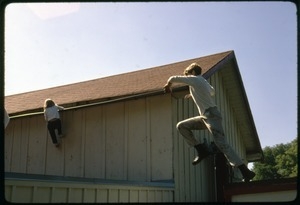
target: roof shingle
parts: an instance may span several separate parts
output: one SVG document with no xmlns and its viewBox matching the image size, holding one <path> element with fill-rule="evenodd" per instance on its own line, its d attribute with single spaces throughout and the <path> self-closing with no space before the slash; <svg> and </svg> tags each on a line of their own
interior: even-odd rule
<svg viewBox="0 0 300 205">
<path fill-rule="evenodd" d="M 29 92 L 7 96 L 5 96 L 5 108 L 9 114 L 24 113 L 32 111 L 41 111 L 45 98 L 52 98 L 57 104 L 62 105 L 93 101 L 100 101 L 108 99 L 145 93 L 162 90 L 164 85 L 169 77 L 173 75 L 181 75 L 184 69 L 190 64 L 194 62 L 198 63 L 202 68 L 204 74 L 232 52 L 228 51 L 216 54 L 165 65 L 117 75 L 81 82 L 51 88 Z"/>
</svg>

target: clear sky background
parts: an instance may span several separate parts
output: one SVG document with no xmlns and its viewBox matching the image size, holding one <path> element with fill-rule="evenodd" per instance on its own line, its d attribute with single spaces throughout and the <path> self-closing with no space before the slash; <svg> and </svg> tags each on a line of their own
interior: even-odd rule
<svg viewBox="0 0 300 205">
<path fill-rule="evenodd" d="M 214 2 L 171 2 L 149 3 L 77 3 L 55 4 L 9 4 L 5 10 L 5 95 L 10 95 L 68 84 L 134 71 L 205 56 L 230 50 L 234 50 L 250 106 L 262 147 L 291 142 L 297 135 L 297 10 L 295 4 L 288 2 Z"/>
</svg>

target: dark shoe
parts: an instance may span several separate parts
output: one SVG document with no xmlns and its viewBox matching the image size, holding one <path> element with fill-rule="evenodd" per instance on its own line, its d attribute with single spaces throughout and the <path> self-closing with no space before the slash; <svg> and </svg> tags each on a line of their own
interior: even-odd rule
<svg viewBox="0 0 300 205">
<path fill-rule="evenodd" d="M 199 163 L 205 158 L 210 155 L 210 152 L 209 152 L 207 147 L 203 144 L 205 143 L 201 144 L 199 144 L 195 146 L 194 146 L 197 151 L 198 154 L 193 161 L 192 164 L 195 165 Z"/>
<path fill-rule="evenodd" d="M 60 144 L 58 143 L 56 143 L 55 146 L 56 147 L 58 148 Z"/>
<path fill-rule="evenodd" d="M 238 167 L 242 174 L 245 182 L 248 182 L 254 178 L 256 174 L 250 170 L 249 170 L 245 164 L 243 164 L 239 166 Z"/>
</svg>

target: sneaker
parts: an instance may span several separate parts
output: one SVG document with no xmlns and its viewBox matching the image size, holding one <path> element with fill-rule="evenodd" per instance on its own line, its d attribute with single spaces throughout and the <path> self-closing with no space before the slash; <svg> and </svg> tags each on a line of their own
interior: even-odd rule
<svg viewBox="0 0 300 205">
<path fill-rule="evenodd" d="M 256 174 L 252 171 L 248 169 L 246 165 L 244 164 L 241 165 L 237 167 L 240 169 L 240 170 L 243 176 L 244 181 L 247 182 L 248 182 L 254 178 Z"/>
<path fill-rule="evenodd" d="M 244 175 L 244 182 L 250 182 L 250 180 L 252 180 L 255 176 L 257 174 L 253 173 L 255 172 L 249 171 L 245 177 Z"/>
<path fill-rule="evenodd" d="M 209 151 L 207 145 L 206 147 L 204 143 L 200 144 L 199 144 L 195 146 L 194 146 L 197 151 L 197 155 L 193 161 L 192 164 L 195 165 L 201 162 L 204 158 L 208 157 L 211 153 Z"/>
</svg>

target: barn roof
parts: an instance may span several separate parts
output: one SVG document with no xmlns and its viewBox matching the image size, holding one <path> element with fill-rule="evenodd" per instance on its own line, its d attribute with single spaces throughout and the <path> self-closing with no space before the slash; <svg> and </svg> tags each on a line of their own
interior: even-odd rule
<svg viewBox="0 0 300 205">
<path fill-rule="evenodd" d="M 220 53 L 165 65 L 117 75 L 66 85 L 40 90 L 8 96 L 5 96 L 5 107 L 10 116 L 26 115 L 35 112 L 42 112 L 45 98 L 52 98 L 56 103 L 65 107 L 65 108 L 86 106 L 131 98 L 139 96 L 145 96 L 153 94 L 163 94 L 163 87 L 170 76 L 182 74 L 184 68 L 194 62 L 198 63 L 202 67 L 205 78 L 208 78 L 216 72 L 220 72 L 223 80 L 222 84 L 228 90 L 227 94 L 238 120 L 238 124 L 245 143 L 248 161 L 254 161 L 262 159 L 263 156 L 261 147 L 250 108 L 236 60 L 234 50 Z"/>
<path fill-rule="evenodd" d="M 184 68 L 193 62 L 199 63 L 204 70 L 205 73 L 226 57 L 231 51 L 184 61 L 156 67 L 107 77 L 66 85 L 40 90 L 7 96 L 5 98 L 5 105 L 7 112 L 11 115 L 37 111 L 42 111 L 43 104 L 45 99 L 50 98 L 60 105 L 73 105 L 71 106 L 86 104 L 93 102 L 98 102 L 121 97 L 158 91 L 161 91 L 168 78 L 173 75 L 182 74 Z"/>
</svg>

